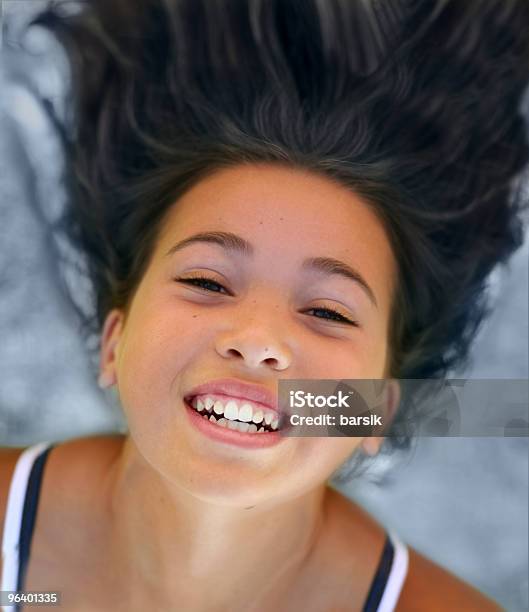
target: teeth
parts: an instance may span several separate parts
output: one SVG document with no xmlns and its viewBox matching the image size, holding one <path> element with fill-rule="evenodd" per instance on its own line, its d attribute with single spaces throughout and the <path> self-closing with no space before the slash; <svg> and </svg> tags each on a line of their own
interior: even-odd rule
<svg viewBox="0 0 529 612">
<path fill-rule="evenodd" d="M 204 414 L 203 418 L 212 422 L 213 422 L 222 427 L 231 429 L 235 431 L 239 431 L 245 433 L 263 433 L 267 430 L 262 426 L 258 429 L 256 424 L 252 423 L 242 422 L 237 421 L 229 420 L 223 417 L 218 420 L 212 415 Z"/>
<path fill-rule="evenodd" d="M 263 412 L 261 409 L 257 409 L 253 414 L 253 415 L 252 419 L 254 423 L 260 423 L 262 422 L 264 417 Z"/>
<path fill-rule="evenodd" d="M 253 433 L 263 433 L 270 429 L 276 431 L 279 426 L 279 415 L 274 411 L 268 410 L 264 410 L 249 402 L 246 402 L 239 406 L 238 400 L 230 400 L 224 404 L 222 400 L 209 396 L 200 398 L 197 397 L 193 398 L 191 404 L 203 417 L 223 427 L 244 432 Z"/>
<path fill-rule="evenodd" d="M 211 397 L 207 397 L 205 401 L 205 407 L 209 412 L 213 407 L 215 402 L 214 401 Z"/>
<path fill-rule="evenodd" d="M 224 417 L 229 420 L 234 420 L 238 419 L 239 412 L 236 401 L 230 400 L 226 405 L 224 409 Z"/>
<path fill-rule="evenodd" d="M 238 420 L 245 422 L 249 422 L 252 420 L 253 410 L 252 406 L 247 403 L 242 405 L 238 412 Z"/>
</svg>

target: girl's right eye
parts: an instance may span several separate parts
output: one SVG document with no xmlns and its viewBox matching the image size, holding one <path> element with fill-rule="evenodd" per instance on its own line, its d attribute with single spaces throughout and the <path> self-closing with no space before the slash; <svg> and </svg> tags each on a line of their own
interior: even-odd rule
<svg viewBox="0 0 529 612">
<path fill-rule="evenodd" d="M 212 279 L 207 277 L 202 277 L 196 276 L 198 277 L 176 278 L 175 280 L 182 283 L 187 284 L 198 287 L 204 290 L 209 292 L 220 293 L 224 293 L 229 294 L 225 287 Z"/>
</svg>

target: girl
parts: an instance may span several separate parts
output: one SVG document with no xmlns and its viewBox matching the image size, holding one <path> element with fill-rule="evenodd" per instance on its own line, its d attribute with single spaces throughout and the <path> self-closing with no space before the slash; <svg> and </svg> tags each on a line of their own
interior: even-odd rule
<svg viewBox="0 0 529 612">
<path fill-rule="evenodd" d="M 352 0 L 145 0 L 140 3 L 94 0 L 73 11 L 61 4 L 43 13 L 36 22 L 55 32 L 69 54 L 74 113 L 62 125 L 71 201 L 62 227 L 85 254 L 97 304 L 88 330 L 99 335 L 99 385 L 116 389 L 128 422 L 129 434 L 88 438 L 3 451 L 0 469 L 0 510 L 4 517 L 2 590 L 59 591 L 64 611 L 149 610 L 221 611 L 498 610 L 495 603 L 410 548 L 328 484 L 350 456 L 376 455 L 384 438 L 295 438 L 281 435 L 277 390 L 280 379 L 387 379 L 392 381 L 384 408 L 385 421 L 399 423 L 407 408 L 399 403 L 398 378 L 440 378 L 463 361 L 487 306 L 484 292 L 487 274 L 521 245 L 521 194 L 513 183 L 527 162 L 528 150 L 519 104 L 529 73 L 529 8 L 524 0 L 368 4 Z"/>
</svg>

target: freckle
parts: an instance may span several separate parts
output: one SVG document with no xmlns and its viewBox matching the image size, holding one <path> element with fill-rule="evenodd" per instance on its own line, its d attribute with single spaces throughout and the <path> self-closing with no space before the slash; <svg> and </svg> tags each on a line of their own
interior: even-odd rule
<svg viewBox="0 0 529 612">
<path fill-rule="evenodd" d="M 284 220 L 283 217 L 280 217 L 279 220 L 282 221 Z"/>
<path fill-rule="evenodd" d="M 197 318 L 198 315 L 196 314 L 191 317 L 193 318 Z"/>
<path fill-rule="evenodd" d="M 268 347 L 265 347 L 264 351 L 267 352 L 268 352 L 269 348 L 268 350 Z"/>
<path fill-rule="evenodd" d="M 259 224 L 262 225 L 263 223 L 263 221 L 259 221 Z"/>
</svg>

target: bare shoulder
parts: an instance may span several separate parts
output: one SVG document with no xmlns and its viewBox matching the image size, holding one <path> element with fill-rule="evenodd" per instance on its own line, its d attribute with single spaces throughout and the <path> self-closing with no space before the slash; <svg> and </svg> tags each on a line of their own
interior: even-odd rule
<svg viewBox="0 0 529 612">
<path fill-rule="evenodd" d="M 497 612 L 503 610 L 498 604 L 464 581 L 411 548 L 408 548 L 409 554 L 409 563 L 407 575 L 396 610 L 400 612 L 411 612 L 427 610 L 433 612 L 451 610 L 459 610 L 467 612 Z"/>
<path fill-rule="evenodd" d="M 407 574 L 396 609 L 397 612 L 446 612 L 446 610 L 457 610 L 463 612 L 497 612 L 503 610 L 500 606 L 472 586 L 410 547 L 408 547 L 409 559 Z M 362 550 L 362 566 L 355 568 L 355 575 L 359 575 L 369 567 L 368 575 L 364 575 L 360 589 L 364 598 L 367 594 L 367 590 L 379 563 L 386 534 L 385 528 L 360 506 L 335 490 L 329 490 L 329 495 L 333 508 L 333 521 L 341 541 L 350 543 L 343 548 L 342 556 L 352 559 Z"/>
<path fill-rule="evenodd" d="M 48 524 L 41 524 L 45 533 L 48 526 L 52 541 L 58 536 L 52 532 L 58 528 L 61 532 L 59 517 L 64 521 L 80 520 L 78 527 L 84 529 L 84 521 L 88 520 L 87 509 L 91 509 L 92 514 L 98 498 L 104 494 L 109 468 L 121 450 L 125 439 L 123 435 L 111 434 L 113 435 L 98 435 L 73 439 L 58 443 L 49 454 L 44 473 L 39 504 L 39 514 L 43 517 L 57 517 Z"/>
<path fill-rule="evenodd" d="M 97 503 L 111 464 L 122 448 L 125 437 L 121 435 L 95 435 L 55 443 L 48 456 L 42 478 L 35 526 L 32 538 L 32 552 L 26 579 L 30 591 L 35 585 L 45 591 L 57 570 L 61 576 L 67 576 L 76 558 L 79 550 L 89 550 L 88 543 L 94 541 L 93 536 L 103 524 L 96 512 L 99 507 Z M 17 462 L 25 448 L 0 448 L 0 507 L 1 533 L 3 538 L 5 514 L 13 475 Z M 0 561 L 0 576 L 4 570 Z M 86 553 L 82 558 L 83 564 L 87 557 Z"/>
<path fill-rule="evenodd" d="M 106 467 L 119 450 L 124 439 L 122 435 L 98 435 L 89 437 L 79 438 L 57 443 L 49 455 L 44 472 L 39 508 L 48 506 L 65 499 L 61 492 L 70 491 L 69 500 L 77 496 L 71 494 L 77 487 L 81 490 L 88 491 L 88 484 L 97 482 L 103 475 Z M 18 448 L 0 448 L 0 538 L 3 537 L 5 518 L 10 487 L 16 464 L 25 447 Z"/>
<path fill-rule="evenodd" d="M 73 439 L 59 443 L 50 454 L 46 469 L 48 480 L 49 489 L 54 490 L 57 486 L 60 490 L 64 486 L 70 487 L 77 481 L 84 490 L 87 483 L 98 479 L 104 476 L 109 464 L 121 449 L 125 437 L 120 434 L 107 434 Z"/>
</svg>

